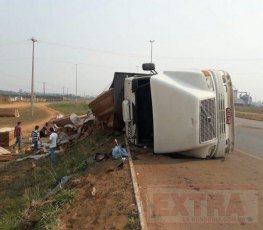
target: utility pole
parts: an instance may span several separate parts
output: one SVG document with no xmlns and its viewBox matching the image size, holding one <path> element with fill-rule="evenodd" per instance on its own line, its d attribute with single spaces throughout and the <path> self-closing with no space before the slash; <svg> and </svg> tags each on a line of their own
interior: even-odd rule
<svg viewBox="0 0 263 230">
<path fill-rule="evenodd" d="M 63 96 L 62 100 L 64 101 L 64 86 L 63 89 Z"/>
<path fill-rule="evenodd" d="M 153 40 L 148 41 L 151 43 L 151 60 L 150 58 L 151 62 L 152 64 L 152 54 L 153 42 L 156 42 Z"/>
<path fill-rule="evenodd" d="M 33 44 L 32 55 L 32 72 L 31 87 L 31 114 L 33 118 L 34 115 L 34 45 L 36 41 L 37 43 L 37 40 L 32 37 L 30 40 L 31 40 Z"/>
<path fill-rule="evenodd" d="M 139 66 L 136 66 L 137 70 L 137 74 L 138 72 L 138 70 Z"/>
<path fill-rule="evenodd" d="M 78 68 L 78 64 L 76 64 L 76 103 L 77 101 L 77 76 L 78 72 L 77 74 Z"/>
<path fill-rule="evenodd" d="M 43 94 L 45 97 L 45 83 L 47 82 L 43 82 Z"/>
<path fill-rule="evenodd" d="M 67 98 L 68 96 L 68 87 L 67 89 Z"/>
</svg>

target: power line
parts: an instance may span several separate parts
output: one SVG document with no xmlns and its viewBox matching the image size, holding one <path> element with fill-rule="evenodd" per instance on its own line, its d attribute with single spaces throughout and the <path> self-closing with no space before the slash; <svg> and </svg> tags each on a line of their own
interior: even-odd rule
<svg viewBox="0 0 263 230">
<path fill-rule="evenodd" d="M 141 54 L 125 53 L 111 51 L 105 50 L 96 49 L 80 46 L 76 46 L 65 44 L 55 43 L 53 42 L 39 41 L 43 44 L 55 46 L 68 48 L 72 49 L 76 49 L 87 50 L 91 52 L 101 53 L 103 54 L 107 54 L 123 56 L 127 56 L 136 57 L 140 56 L 142 57 L 146 57 L 146 55 Z"/>
<path fill-rule="evenodd" d="M 143 54 L 135 53 L 126 53 L 111 51 L 107 50 L 95 49 L 87 47 L 82 46 L 78 46 L 53 42 L 38 40 L 39 45 L 40 44 L 44 44 L 54 46 L 63 47 L 72 49 L 87 50 L 91 52 L 94 52 L 104 54 L 108 54 L 121 56 L 138 57 L 147 58 L 147 55 Z M 240 61 L 240 62 L 247 61 L 263 61 L 263 57 L 245 58 L 241 57 L 241 58 L 232 57 L 234 58 L 209 57 L 185 57 L 165 56 L 161 56 L 155 55 L 156 58 L 164 59 L 191 60 L 206 60 L 227 61 L 235 61 L 233 62 Z M 0 44 L 0 47 L 13 46 L 11 45 L 27 44 L 26 41 L 16 41 L 18 42 L 13 42 Z"/>
<path fill-rule="evenodd" d="M 117 52 L 106 50 L 94 49 L 82 46 L 77 46 L 65 44 L 55 43 L 56 42 L 39 41 L 38 39 L 38 43 L 43 44 L 55 46 L 68 48 L 72 49 L 87 50 L 91 52 L 95 52 L 97 53 L 114 55 L 121 56 L 136 57 L 147 58 L 147 55 L 137 53 L 125 53 Z M 245 58 L 237 58 L 235 57 L 231 58 L 211 57 L 185 57 L 165 56 L 161 56 L 155 55 L 155 57 L 161 59 L 182 60 L 202 60 L 223 61 L 237 62 L 252 61 L 259 61 L 259 62 L 263 61 L 263 57 Z M 0 44 L 0 47 L 8 46 L 26 43 L 24 42 L 11 42 L 13 43 Z M 74 64 L 76 62 L 72 61 L 73 62 L 65 61 L 56 61 L 59 62 L 63 63 L 62 62 L 70 64 Z M 30 59 L 28 58 L 18 58 L 21 59 Z M 84 63 L 79 63 L 80 64 L 82 64 L 89 65 Z M 41 59 L 39 58 L 35 57 L 37 58 L 35 59 Z M 44 61 L 44 58 L 40 58 L 43 59 Z M 107 66 L 102 66 L 105 67 Z"/>
<path fill-rule="evenodd" d="M 26 44 L 26 41 L 19 41 L 17 42 L 12 42 L 0 44 L 0 47 L 4 47 L 11 46 L 15 45 Z"/>
<path fill-rule="evenodd" d="M 144 54 L 134 53 L 125 53 L 110 51 L 106 50 L 94 49 L 86 47 L 81 46 L 77 46 L 65 44 L 55 43 L 54 42 L 40 41 L 43 45 L 44 44 L 55 46 L 68 48 L 73 49 L 79 49 L 83 50 L 83 49 L 93 52 L 105 54 L 109 54 L 123 56 L 137 57 L 141 57 L 145 58 L 148 56 Z M 161 56 L 155 55 L 156 58 L 167 59 L 171 59 L 186 60 L 190 59 L 191 60 L 195 59 L 204 60 L 208 60 L 227 61 L 263 61 L 263 57 L 247 58 L 234 58 L 236 57 L 231 58 L 211 57 L 185 57 L 165 56 Z M 154 42 L 153 40 L 151 43 L 151 45 L 153 41 Z"/>
<path fill-rule="evenodd" d="M 85 66 L 99 67 L 106 68 L 111 68 L 109 69 L 116 68 L 114 69 L 121 68 L 131 68 L 131 66 L 115 66 L 107 65 L 93 64 L 81 62 L 78 62 L 78 65 Z M 65 64 L 75 65 L 76 62 L 70 61 L 66 61 L 53 59 L 37 57 L 36 59 L 35 57 L 35 59 L 43 61 L 54 62 Z"/>
</svg>

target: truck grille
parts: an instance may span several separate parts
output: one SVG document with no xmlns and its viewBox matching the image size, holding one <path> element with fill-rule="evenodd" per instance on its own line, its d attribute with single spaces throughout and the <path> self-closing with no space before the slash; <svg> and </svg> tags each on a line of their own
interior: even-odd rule
<svg viewBox="0 0 263 230">
<path fill-rule="evenodd" d="M 218 97 L 218 114 L 219 130 L 219 134 L 222 135 L 220 134 L 225 134 L 225 103 L 224 96 L 223 94 L 219 94 Z"/>
<path fill-rule="evenodd" d="M 199 127 L 200 135 L 200 143 L 201 143 L 214 139 L 216 136 L 216 121 L 215 104 L 215 100 L 213 97 L 212 99 L 202 100 L 200 106 L 200 129 Z"/>
</svg>

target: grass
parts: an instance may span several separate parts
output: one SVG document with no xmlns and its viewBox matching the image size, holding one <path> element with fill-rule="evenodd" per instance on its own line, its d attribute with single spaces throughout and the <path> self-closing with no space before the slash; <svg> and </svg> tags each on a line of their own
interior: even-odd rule
<svg viewBox="0 0 263 230">
<path fill-rule="evenodd" d="M 21 121 L 23 125 L 32 123 L 32 122 L 43 119 L 47 116 L 47 113 L 44 111 L 40 109 L 35 107 L 34 110 L 34 118 L 32 119 L 31 115 L 31 111 L 30 107 L 26 108 L 23 108 L 19 109 L 20 116 L 19 118 L 13 117 L 1 117 L 0 122 L 0 127 L 13 127 L 16 125 L 17 121 Z"/>
<path fill-rule="evenodd" d="M 62 102 L 49 104 L 48 106 L 51 108 L 61 112 L 62 113 L 66 115 L 70 115 L 72 113 L 76 113 L 74 114 L 80 115 L 87 114 L 88 110 L 89 111 L 88 103 L 87 101 L 75 102 L 71 101 L 69 102 Z"/>
<path fill-rule="evenodd" d="M 139 230 L 140 228 L 140 221 L 138 216 L 140 215 L 136 212 L 131 212 L 133 213 L 129 213 L 128 223 L 125 227 L 125 230 L 127 229 L 128 230 Z"/>
<path fill-rule="evenodd" d="M 0 229 L 55 229 L 57 225 L 57 221 L 56 217 L 63 205 L 71 201 L 74 197 L 74 190 L 64 189 L 60 192 L 52 196 L 47 203 L 44 199 L 50 191 L 51 185 L 64 176 L 69 175 L 82 174 L 87 168 L 92 166 L 90 159 L 96 149 L 110 137 L 106 134 L 98 133 L 89 138 L 79 142 L 70 149 L 61 155 L 56 155 L 57 164 L 55 168 L 51 168 L 49 158 L 45 158 L 35 162 L 37 166 L 33 170 L 31 167 L 32 160 L 28 160 L 21 162 L 11 162 L 0 168 L 0 172 L 1 178 L 6 178 L 10 177 L 10 181 L 0 181 Z M 25 210 L 32 213 L 28 221 L 25 217 Z M 37 204 L 41 204 L 38 208 Z M 30 207 L 32 208 L 31 212 Z"/>
<path fill-rule="evenodd" d="M 38 210 L 37 211 L 38 216 L 40 217 L 38 222 L 35 224 L 34 228 L 39 229 L 56 229 L 56 217 L 59 213 L 60 209 L 67 203 L 70 203 L 74 198 L 75 191 L 73 190 L 63 190 L 63 191 L 57 194 L 54 198 L 52 202 L 45 204 Z"/>
</svg>

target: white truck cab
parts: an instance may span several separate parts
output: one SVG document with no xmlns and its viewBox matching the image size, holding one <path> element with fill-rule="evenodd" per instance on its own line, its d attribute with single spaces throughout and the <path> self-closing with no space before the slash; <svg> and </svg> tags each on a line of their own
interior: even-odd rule
<svg viewBox="0 0 263 230">
<path fill-rule="evenodd" d="M 155 154 L 179 153 L 199 158 L 211 158 L 224 157 L 225 154 L 233 151 L 234 145 L 234 115 L 233 96 L 231 79 L 228 73 L 224 71 L 209 70 L 207 71 L 165 71 L 162 73 L 153 72 L 153 75 L 129 75 L 124 80 L 124 96 L 122 104 L 122 114 L 125 125 L 126 136 L 130 142 L 136 145 L 152 145 Z"/>
</svg>

